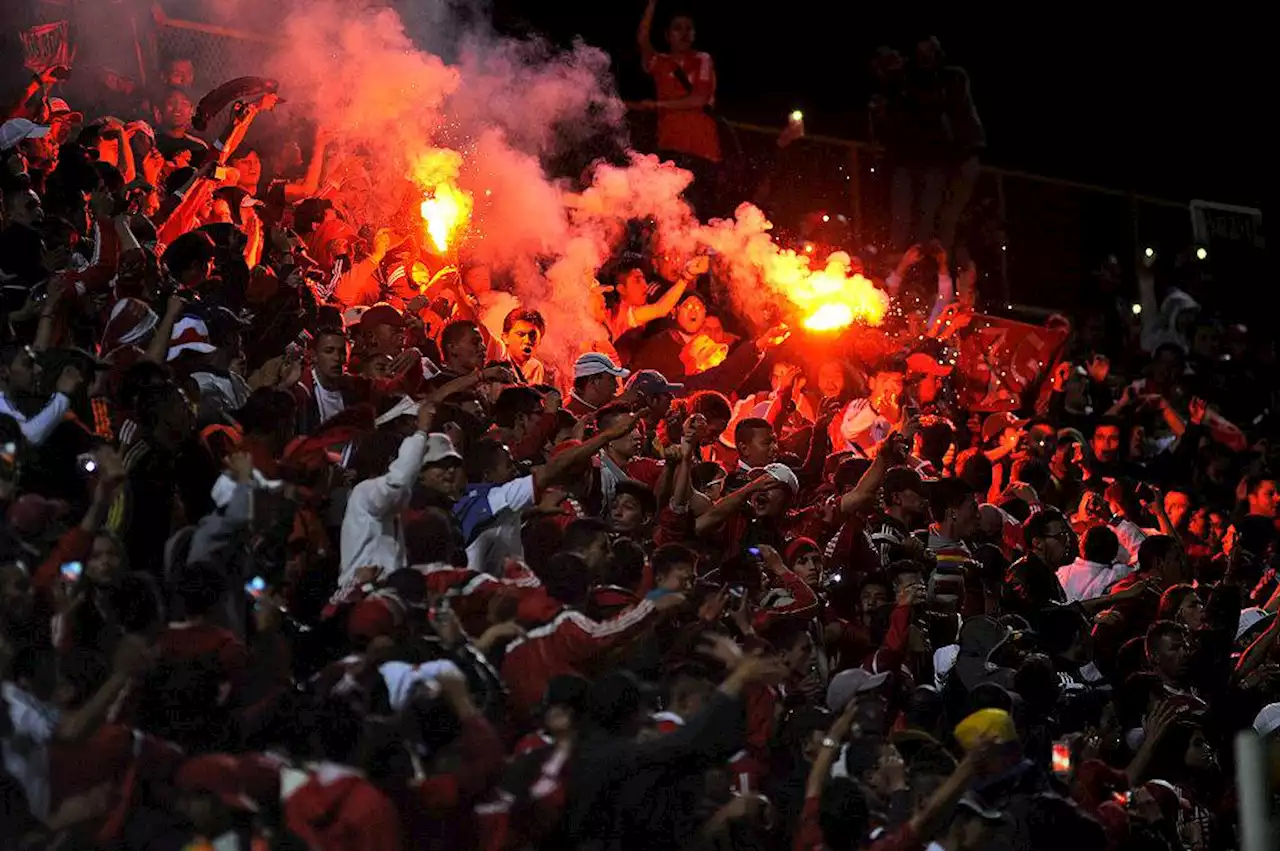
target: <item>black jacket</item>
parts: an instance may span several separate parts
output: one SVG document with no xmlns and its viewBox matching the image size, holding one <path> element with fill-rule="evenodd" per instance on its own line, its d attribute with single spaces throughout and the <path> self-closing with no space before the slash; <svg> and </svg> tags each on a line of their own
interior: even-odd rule
<svg viewBox="0 0 1280 851">
<path fill-rule="evenodd" d="M 746 735 L 742 701 L 716 691 L 703 709 L 679 730 L 642 743 L 598 730 L 588 731 L 577 744 L 570 764 L 566 813 L 562 823 L 564 841 L 559 847 L 584 851 L 658 851 L 682 848 L 698 829 L 694 805 L 701 797 L 703 774 L 707 769 L 724 762 L 741 747 Z"/>
</svg>

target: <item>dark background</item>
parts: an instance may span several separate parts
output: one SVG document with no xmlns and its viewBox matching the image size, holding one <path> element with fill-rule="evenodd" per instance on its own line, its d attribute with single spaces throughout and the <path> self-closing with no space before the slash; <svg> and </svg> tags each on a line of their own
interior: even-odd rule
<svg viewBox="0 0 1280 851">
<path fill-rule="evenodd" d="M 1126 8 L 1123 21 L 1114 7 L 1037 6 L 959 15 L 929 13 L 913 3 L 886 10 L 867 4 L 778 3 L 766 5 L 705 1 L 692 3 L 659 3 L 654 42 L 659 49 L 666 19 L 675 8 L 693 12 L 700 48 L 713 54 L 718 71 L 720 109 L 732 119 L 780 125 L 791 108 L 803 108 L 809 133 L 864 138 L 868 59 L 877 44 L 891 44 L 906 53 L 921 35 L 937 35 L 952 61 L 968 70 L 976 103 L 989 133 L 989 163 L 1185 201 L 1194 198 L 1257 206 L 1262 203 L 1262 117 L 1272 109 L 1261 93 L 1266 78 L 1261 22 L 1215 12 L 1210 6 L 1176 18 L 1169 7 L 1151 11 Z M 625 98 L 652 96 L 639 64 L 635 35 L 644 0 L 613 2 L 495 0 L 494 17 L 500 29 L 517 32 L 535 30 L 564 43 L 576 35 L 610 53 Z"/>
</svg>

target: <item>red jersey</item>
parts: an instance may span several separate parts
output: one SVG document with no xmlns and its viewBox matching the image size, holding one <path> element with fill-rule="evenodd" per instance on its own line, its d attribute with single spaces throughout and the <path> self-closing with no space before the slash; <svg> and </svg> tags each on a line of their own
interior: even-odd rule
<svg viewBox="0 0 1280 851">
<path fill-rule="evenodd" d="M 716 81 L 714 66 L 710 55 L 704 52 L 694 52 L 679 56 L 662 53 L 654 54 L 646 69 L 654 80 L 658 101 L 678 100 L 694 95 L 706 96 L 708 107 L 714 104 Z M 660 109 L 658 113 L 658 149 L 695 155 L 712 162 L 720 162 L 721 156 L 718 129 L 714 119 L 702 108 Z M 683 80 L 692 85 L 692 92 L 682 81 L 677 69 L 683 70 Z"/>
<path fill-rule="evenodd" d="M 645 457 L 637 457 L 628 463 L 625 468 L 628 477 L 651 488 L 656 488 L 662 474 L 665 465 L 663 461 Z"/>
</svg>

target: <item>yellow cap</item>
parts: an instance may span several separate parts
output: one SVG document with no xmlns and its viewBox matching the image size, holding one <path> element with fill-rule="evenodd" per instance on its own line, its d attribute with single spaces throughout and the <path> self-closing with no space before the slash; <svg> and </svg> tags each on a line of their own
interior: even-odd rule
<svg viewBox="0 0 1280 851">
<path fill-rule="evenodd" d="M 955 727 L 954 734 L 957 741 L 966 751 L 972 749 L 981 739 L 990 739 L 999 744 L 1011 743 L 1017 740 L 1017 733 L 1012 717 L 1007 711 L 993 708 L 977 710 L 964 719 Z"/>
</svg>

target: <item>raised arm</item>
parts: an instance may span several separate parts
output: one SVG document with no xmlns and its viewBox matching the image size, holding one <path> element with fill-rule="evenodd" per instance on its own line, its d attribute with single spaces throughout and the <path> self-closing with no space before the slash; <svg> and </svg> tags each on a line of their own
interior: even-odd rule
<svg viewBox="0 0 1280 851">
<path fill-rule="evenodd" d="M 873 505 L 885 474 L 894 462 L 894 454 L 886 450 L 890 441 L 899 436 L 892 435 L 885 442 L 868 469 L 859 480 L 855 487 L 841 497 L 839 507 L 841 514 L 850 514 Z"/>
<path fill-rule="evenodd" d="M 334 290 L 333 297 L 346 305 L 355 305 L 367 301 L 371 295 L 376 295 L 376 282 L 373 277 L 389 250 L 391 242 L 391 231 L 383 227 L 375 234 L 370 254 L 356 263 L 341 276 Z"/>
<path fill-rule="evenodd" d="M 934 248 L 934 257 L 938 268 L 937 289 L 936 297 L 928 318 L 927 327 L 934 329 L 935 324 L 946 306 L 954 300 L 955 294 L 955 288 L 953 279 L 950 273 L 947 254 L 943 247 L 937 244 Z"/>
<path fill-rule="evenodd" d="M 56 391 L 42 410 L 30 419 L 19 422 L 21 431 L 29 443 L 38 446 L 44 443 L 63 419 L 71 404 L 70 395 L 75 392 L 83 381 L 80 371 L 74 366 L 66 365 L 57 379 Z M 10 413 L 3 409 L 8 406 L 3 404 L 0 408 L 0 413 Z"/>
<path fill-rule="evenodd" d="M 351 493 L 353 502 L 360 493 L 369 513 L 376 516 L 386 515 L 397 507 L 397 498 L 411 488 L 420 471 L 427 444 L 427 436 L 434 418 L 435 406 L 425 402 L 420 404 L 417 420 L 418 429 L 402 442 L 396 458 L 391 464 L 388 473 L 364 483 Z M 370 488 L 362 488 L 364 484 L 370 484 Z"/>
<path fill-rule="evenodd" d="M 738 661 L 724 681 L 699 712 L 677 731 L 651 739 L 637 746 L 634 752 L 637 768 L 682 762 L 688 772 L 726 760 L 743 743 L 743 692 L 754 683 L 777 683 L 785 674 L 785 670 L 777 659 L 760 656 L 745 656 Z"/>
<path fill-rule="evenodd" d="M 231 118 L 226 128 L 214 145 L 217 155 L 217 165 L 225 165 L 243 140 L 255 118 L 260 112 L 273 110 L 280 100 L 277 94 L 270 93 L 265 95 L 256 103 L 246 103 L 238 108 L 233 108 Z"/>
<path fill-rule="evenodd" d="M 805 798 L 819 798 L 830 775 L 831 767 L 840 753 L 843 741 L 851 729 L 854 721 L 857 701 L 850 700 L 841 715 L 834 721 L 822 743 L 821 749 L 814 760 L 806 781 Z"/>
<path fill-rule="evenodd" d="M 305 176 L 301 182 L 292 182 L 284 184 L 284 191 L 286 202 L 296 202 L 316 194 L 319 188 L 324 162 L 324 156 L 328 140 L 328 132 L 319 124 L 316 129 L 312 151 Z"/>
<path fill-rule="evenodd" d="M 705 273 L 709 268 L 709 259 L 704 255 L 700 255 L 689 262 L 685 267 L 679 280 L 662 295 L 656 302 L 633 308 L 633 315 L 638 325 L 643 325 L 655 319 L 667 316 L 676 306 L 689 286 L 695 281 L 698 276 Z"/>
<path fill-rule="evenodd" d="M 800 375 L 800 368 L 793 365 L 787 365 L 789 369 L 781 385 L 774 390 L 770 403 L 763 417 L 774 428 L 776 432 L 780 432 L 779 421 L 789 411 L 796 389 L 796 383 Z"/>
<path fill-rule="evenodd" d="M 52 347 L 55 343 L 56 323 L 63 299 L 69 291 L 74 298 L 75 293 L 74 289 L 67 286 L 64 280 L 60 275 L 51 280 L 47 290 L 48 294 L 40 313 L 36 334 L 31 346 L 33 352 L 42 352 Z"/>
<path fill-rule="evenodd" d="M 618 418 L 609 428 L 601 430 L 578 446 L 567 449 L 549 460 L 547 464 L 533 473 L 535 489 L 540 490 L 549 485 L 564 481 L 580 466 L 611 442 L 629 433 L 634 427 L 639 415 L 632 413 Z"/>
<path fill-rule="evenodd" d="M 646 72 L 651 68 L 653 60 L 656 54 L 652 44 L 651 35 L 652 26 L 656 10 L 657 0 L 647 0 L 646 7 L 641 19 L 637 33 L 637 43 L 640 51 L 642 67 Z"/>
<path fill-rule="evenodd" d="M 907 825 L 908 830 L 924 844 L 942 827 L 946 818 L 952 811 L 970 784 L 992 746 L 985 742 L 981 742 L 969 751 L 953 772 L 934 792 L 911 818 Z"/>
<path fill-rule="evenodd" d="M 762 474 L 747 484 L 717 501 L 695 521 L 695 530 L 699 535 L 712 531 L 725 523 L 742 508 L 753 494 L 777 486 L 786 486 L 767 474 Z"/>
<path fill-rule="evenodd" d="M 515 383 L 515 378 L 505 366 L 492 366 L 463 375 L 446 383 L 435 390 L 426 397 L 428 401 L 438 404 L 442 403 L 452 394 L 468 391 L 483 382 L 501 382 L 507 384 Z"/>
<path fill-rule="evenodd" d="M 909 247 L 903 255 L 894 271 L 886 279 L 886 286 L 891 296 L 896 296 L 904 279 L 909 272 L 923 257 L 923 249 L 917 244 Z"/>
<path fill-rule="evenodd" d="M 207 201 L 217 184 L 211 177 L 216 164 L 211 162 L 197 169 L 183 186 L 175 193 L 180 201 L 160 222 L 158 213 L 157 220 L 158 233 L 156 242 L 167 246 L 196 224 L 196 213 Z"/>
<path fill-rule="evenodd" d="M 702 414 L 695 414 L 685 420 L 679 447 L 680 457 L 675 466 L 674 477 L 669 504 L 672 510 L 682 513 L 688 509 L 693 490 L 692 485 L 692 468 L 696 454 L 697 436 L 705 428 L 706 420 Z"/>
<path fill-rule="evenodd" d="M 115 138 L 118 145 L 118 155 L 117 166 L 126 185 L 133 183 L 137 176 L 137 171 L 134 156 L 129 140 L 132 133 L 125 129 L 124 125 L 113 118 L 103 133 L 104 138 Z"/>
<path fill-rule="evenodd" d="M 165 314 L 160 320 L 154 332 L 143 359 L 158 364 L 165 364 L 174 326 L 185 308 L 185 300 L 176 295 L 171 295 L 167 301 Z"/>
</svg>

